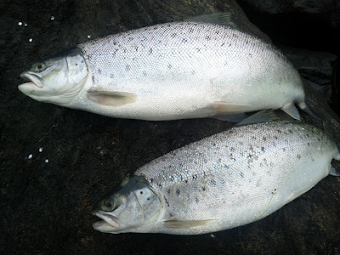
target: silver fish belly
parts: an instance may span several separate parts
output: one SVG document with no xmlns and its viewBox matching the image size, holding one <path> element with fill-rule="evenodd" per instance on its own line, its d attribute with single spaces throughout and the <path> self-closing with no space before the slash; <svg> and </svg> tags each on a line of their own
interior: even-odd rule
<svg viewBox="0 0 340 255">
<path fill-rule="evenodd" d="M 295 122 L 271 122 L 234 127 L 227 131 L 209 137 L 176 150 L 150 162 L 136 171 L 135 175 L 146 183 L 142 188 L 134 188 L 133 181 L 127 182 L 130 186 L 123 194 L 135 194 L 139 201 L 135 204 L 144 204 L 143 208 L 136 212 L 137 206 L 130 210 L 125 210 L 127 201 L 132 204 L 126 197 L 121 204 L 117 203 L 117 197 L 122 200 L 122 193 L 105 199 L 105 203 L 114 201 L 115 209 L 99 206 L 94 213 L 105 221 L 93 224 L 95 228 L 101 231 L 110 233 L 137 232 L 148 232 L 190 235 L 201 234 L 228 229 L 254 222 L 267 216 L 310 189 L 330 173 L 332 169 L 330 163 L 333 158 L 340 160 L 340 153 L 335 143 L 321 130 L 312 126 Z M 125 222 L 134 222 L 129 225 Z"/>
<path fill-rule="evenodd" d="M 299 115 L 293 103 L 297 103 L 301 109 L 306 109 L 304 92 L 299 74 L 289 61 L 272 45 L 254 36 L 229 27 L 212 24 L 192 22 L 174 22 L 137 29 L 81 44 L 77 47 L 82 50 L 78 57 L 78 64 L 74 62 L 74 69 L 83 68 L 77 72 L 77 85 L 72 84 L 72 97 L 67 90 L 67 84 L 60 89 L 54 89 L 52 93 L 62 93 L 56 97 L 38 97 L 36 91 L 44 89 L 42 84 L 33 88 L 31 82 L 18 87 L 24 93 L 37 100 L 50 102 L 72 108 L 85 110 L 106 116 L 150 120 L 168 120 L 190 118 L 215 117 L 264 109 L 282 109 L 298 120 Z M 23 73 L 22 78 L 30 79 L 30 76 Z M 70 76 L 66 83 L 74 80 Z M 87 70 L 82 66 L 85 60 Z M 34 74 L 39 76 L 40 69 Z M 67 98 L 62 100 L 64 93 Z M 46 79 L 52 79 L 50 74 Z M 45 79 L 41 76 L 40 81 Z"/>
</svg>

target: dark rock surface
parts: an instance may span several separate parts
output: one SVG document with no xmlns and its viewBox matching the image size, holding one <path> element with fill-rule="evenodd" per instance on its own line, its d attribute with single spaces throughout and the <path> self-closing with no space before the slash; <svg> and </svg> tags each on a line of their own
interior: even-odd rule
<svg viewBox="0 0 340 255">
<path fill-rule="evenodd" d="M 307 193 L 263 220 L 238 228 L 200 236 L 176 236 L 156 234 L 130 234 L 110 235 L 95 231 L 91 225 L 98 219 L 91 215 L 91 209 L 97 199 L 126 175 L 151 160 L 181 146 L 226 129 L 229 123 L 211 119 L 199 119 L 164 122 L 152 122 L 109 118 L 81 111 L 73 110 L 34 101 L 18 91 L 17 87 L 22 81 L 19 76 L 21 72 L 29 68 L 31 64 L 73 47 L 79 43 L 102 36 L 144 26 L 171 21 L 175 21 L 201 14 L 225 11 L 232 2 L 203 0 L 183 1 L 103 1 L 70 1 L 33 1 L 5 0 L 0 2 L 0 101 L 0 254 L 7 254 L 237 254 L 340 254 L 340 196 L 339 192 L 340 178 L 328 177 Z M 314 48 L 314 41 L 297 42 L 304 48 L 336 53 L 332 48 L 327 48 L 327 42 Z M 276 42 L 286 43 L 274 36 Z M 277 24 L 272 22 L 272 26 L 274 31 Z M 306 121 L 311 119 L 302 113 Z"/>
</svg>

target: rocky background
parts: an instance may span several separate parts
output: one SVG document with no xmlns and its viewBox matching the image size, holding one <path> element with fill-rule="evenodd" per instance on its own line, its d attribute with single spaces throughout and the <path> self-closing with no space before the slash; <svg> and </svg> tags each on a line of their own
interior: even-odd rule
<svg viewBox="0 0 340 255">
<path fill-rule="evenodd" d="M 168 0 L 115 1 L 105 0 L 63 0 L 43 1 L 1 0 L 0 5 L 0 210 L 0 254 L 208 254 L 340 254 L 340 179 L 332 176 L 326 178 L 310 191 L 263 220 L 239 228 L 198 236 L 176 236 L 157 234 L 127 234 L 113 235 L 96 232 L 91 225 L 98 219 L 91 215 L 91 208 L 103 194 L 125 176 L 151 160 L 181 146 L 228 128 L 228 123 L 212 119 L 201 119 L 161 122 L 115 119 L 34 101 L 18 91 L 17 87 L 22 81 L 19 75 L 35 62 L 43 60 L 88 40 L 123 31 L 164 22 L 181 20 L 193 16 L 239 8 L 235 2 L 226 0 Z M 339 1 L 303 1 L 289 0 L 266 1 L 244 0 L 238 2 L 250 20 L 269 36 L 277 46 L 284 46 L 284 51 L 292 60 L 304 77 L 310 80 L 319 90 L 319 94 L 330 97 L 327 101 L 339 115 L 339 68 L 336 64 L 340 40 L 339 25 L 340 11 Z M 311 119 L 302 113 L 305 120 Z"/>
</svg>

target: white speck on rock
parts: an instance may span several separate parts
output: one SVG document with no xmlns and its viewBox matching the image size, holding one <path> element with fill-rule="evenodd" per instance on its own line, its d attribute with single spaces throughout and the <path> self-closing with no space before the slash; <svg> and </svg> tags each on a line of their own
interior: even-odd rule
<svg viewBox="0 0 340 255">
<path fill-rule="evenodd" d="M 18 25 L 21 26 L 22 26 L 23 23 L 22 22 L 18 22 Z"/>
<path fill-rule="evenodd" d="M 45 163 L 49 163 L 49 160 L 47 159 L 46 158 Z"/>
<path fill-rule="evenodd" d="M 52 22 L 55 18 L 54 16 L 51 16 L 51 17 Z"/>
<path fill-rule="evenodd" d="M 33 40 L 31 37 L 29 40 L 30 44 Z"/>
<path fill-rule="evenodd" d="M 33 155 L 31 153 L 28 157 L 28 159 L 32 159 Z"/>
<path fill-rule="evenodd" d="M 43 147 L 41 147 L 40 149 L 39 147 L 39 152 L 42 152 L 43 151 Z"/>
</svg>

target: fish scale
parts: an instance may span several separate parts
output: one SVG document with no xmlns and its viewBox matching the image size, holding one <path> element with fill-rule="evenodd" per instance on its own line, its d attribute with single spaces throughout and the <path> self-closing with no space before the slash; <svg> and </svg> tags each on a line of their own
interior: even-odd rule
<svg viewBox="0 0 340 255">
<path fill-rule="evenodd" d="M 231 228 L 250 223 L 263 218 L 272 213 L 310 189 L 331 172 L 331 162 L 333 158 L 339 160 L 340 154 L 337 146 L 325 132 L 313 126 L 297 122 L 286 122 L 282 121 L 252 124 L 234 127 L 226 131 L 203 139 L 173 151 L 150 162 L 137 170 L 130 182 L 132 186 L 126 192 L 138 192 L 143 189 L 134 189 L 133 178 L 140 178 L 147 183 L 144 190 L 152 191 L 153 195 L 148 195 L 160 202 L 156 209 L 149 211 L 145 208 L 145 213 L 155 217 L 152 221 L 144 222 L 130 228 L 109 228 L 109 233 L 138 232 L 150 232 L 187 235 L 207 233 Z M 117 217 L 116 221 L 121 224 L 120 218 L 114 211 L 104 210 L 101 203 L 95 214 L 108 222 L 106 216 L 111 214 Z M 120 194 L 107 196 L 105 201 L 114 200 L 118 208 L 122 208 L 116 199 Z M 101 226 L 109 226 L 111 223 L 95 223 L 94 228 L 102 231 Z M 146 198 L 140 197 L 139 203 L 146 202 L 147 207 L 152 207 Z"/>
<path fill-rule="evenodd" d="M 87 110 L 99 114 L 114 117 L 153 120 L 166 120 L 190 118 L 217 117 L 264 109 L 282 109 L 298 120 L 299 115 L 293 103 L 306 110 L 305 97 L 300 76 L 291 63 L 272 45 L 254 36 L 226 26 L 195 22 L 172 22 L 129 31 L 105 37 L 78 45 L 79 50 L 66 58 L 67 68 L 81 69 L 78 73 L 85 75 L 80 82 L 73 82 L 72 77 L 65 79 L 66 68 L 61 69 L 65 74 L 52 81 L 49 69 L 56 65 L 66 65 L 58 59 L 44 65 L 46 70 L 36 72 L 30 71 L 23 73 L 22 77 L 34 81 L 18 86 L 21 91 L 37 100 L 50 102 L 72 108 Z M 56 79 L 63 88 L 76 87 L 70 96 L 56 88 Z M 49 80 L 53 89 L 47 98 L 40 91 L 49 90 L 48 84 Z M 70 58 L 75 59 L 70 66 Z M 51 93 L 59 94 L 51 98 Z M 38 82 L 33 76 L 39 76 Z M 86 67 L 81 63 L 85 61 Z M 34 85 L 35 80 L 39 86 Z"/>
</svg>

